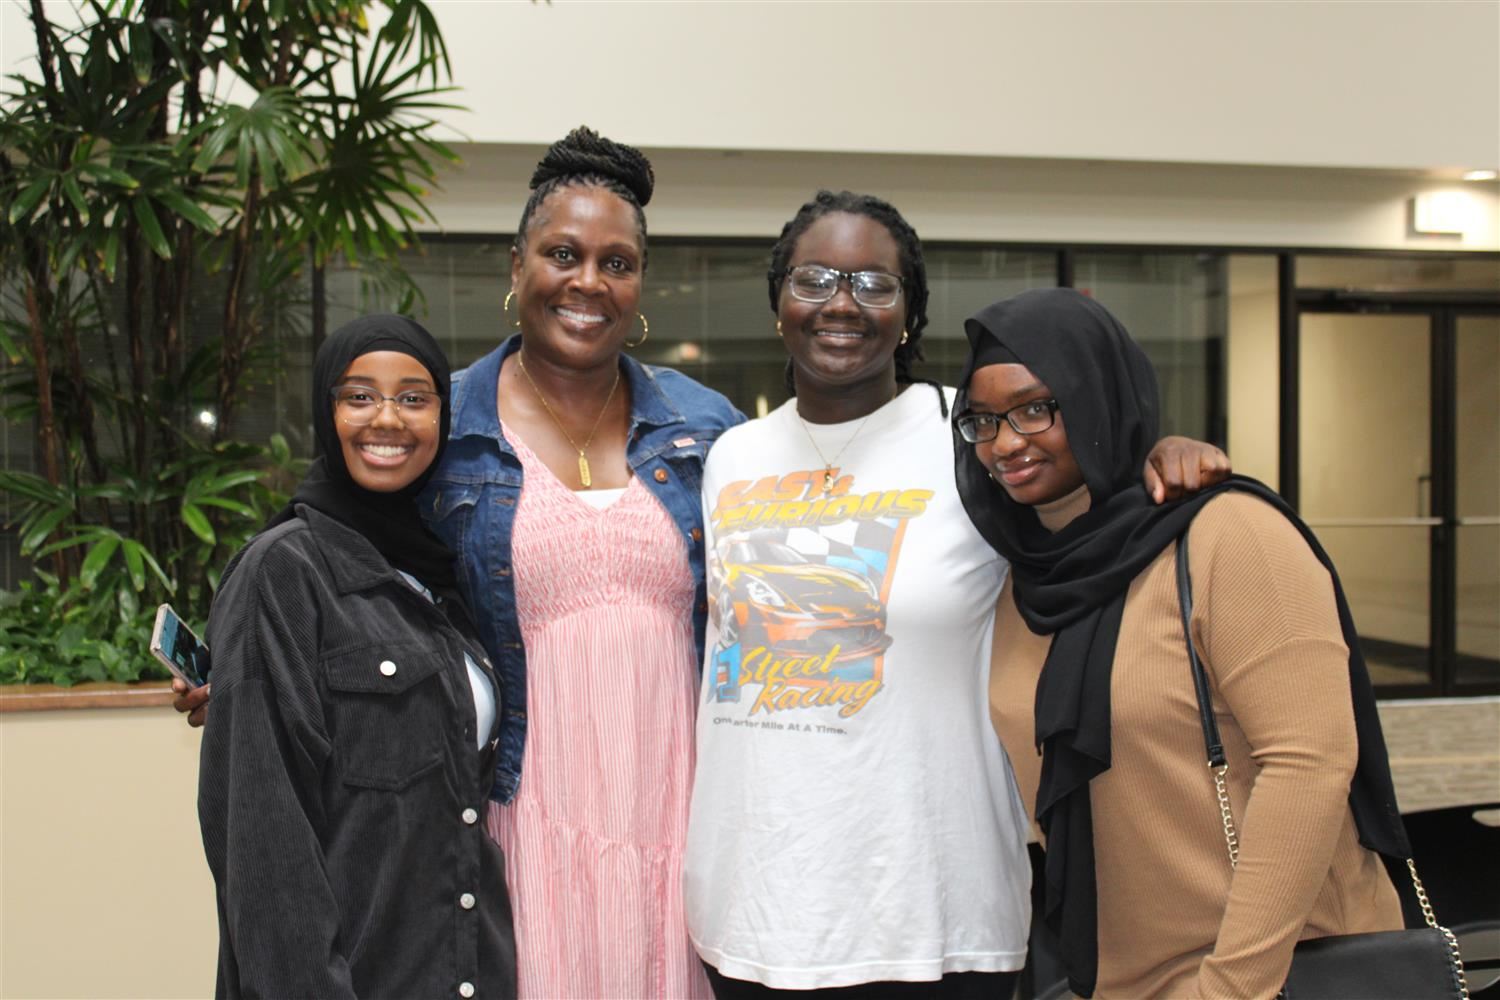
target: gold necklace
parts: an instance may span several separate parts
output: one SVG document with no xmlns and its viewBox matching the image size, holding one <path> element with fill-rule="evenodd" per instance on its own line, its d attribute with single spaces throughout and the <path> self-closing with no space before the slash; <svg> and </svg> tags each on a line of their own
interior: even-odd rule
<svg viewBox="0 0 1500 1000">
<path fill-rule="evenodd" d="M 800 412 L 793 407 L 797 418 L 820 460 L 824 462 L 825 468 L 822 487 L 822 492 L 825 496 L 831 493 L 835 482 L 834 464 L 858 436 L 869 419 L 886 403 L 867 414 L 831 460 L 825 458 L 814 437 L 806 421 L 801 417 Z"/>
<path fill-rule="evenodd" d="M 579 446 L 571 437 L 528 372 L 519 352 L 516 358 L 521 371 L 551 419 L 567 441 L 578 453 L 578 469 L 582 486 L 586 489 L 591 487 L 591 474 L 586 452 L 592 441 L 612 400 L 620 379 L 620 373 L 617 365 L 613 383 L 594 425 L 583 445 Z"/>
</svg>

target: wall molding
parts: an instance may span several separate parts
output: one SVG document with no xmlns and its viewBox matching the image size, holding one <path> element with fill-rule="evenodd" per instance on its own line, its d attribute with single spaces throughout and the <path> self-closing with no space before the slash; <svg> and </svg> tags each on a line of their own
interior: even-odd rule
<svg viewBox="0 0 1500 1000">
<path fill-rule="evenodd" d="M 130 683 L 108 682 L 86 682 L 70 687 L 48 684 L 0 685 L 0 713 L 106 708 L 145 708 L 171 705 L 174 696 L 168 681 L 148 681 Z"/>
</svg>

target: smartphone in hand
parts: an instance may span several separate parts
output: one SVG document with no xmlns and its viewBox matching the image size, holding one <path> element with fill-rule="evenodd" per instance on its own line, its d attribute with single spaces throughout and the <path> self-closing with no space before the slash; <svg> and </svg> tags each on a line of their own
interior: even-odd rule
<svg viewBox="0 0 1500 1000">
<path fill-rule="evenodd" d="M 162 604 L 158 609 L 149 649 L 153 655 L 165 665 L 170 672 L 193 688 L 206 684 L 209 671 L 208 649 L 168 604 Z"/>
</svg>

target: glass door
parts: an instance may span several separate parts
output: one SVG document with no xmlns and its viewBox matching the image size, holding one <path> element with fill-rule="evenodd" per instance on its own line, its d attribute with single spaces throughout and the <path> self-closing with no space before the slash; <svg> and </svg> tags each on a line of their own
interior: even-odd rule
<svg viewBox="0 0 1500 1000">
<path fill-rule="evenodd" d="M 1453 317 L 1455 369 L 1454 395 L 1454 587 L 1453 678 L 1458 691 L 1478 685 L 1492 688 L 1500 683 L 1500 315 L 1460 314 Z"/>
<path fill-rule="evenodd" d="M 1433 530 L 1442 524 L 1433 506 L 1432 316 L 1426 315 L 1301 312 L 1299 327 L 1298 507 L 1337 565 L 1375 685 L 1431 694 L 1439 681 L 1433 654 Z"/>
<path fill-rule="evenodd" d="M 1373 681 L 1382 695 L 1470 694 L 1500 690 L 1500 309 L 1488 305 L 1350 298 L 1301 305 L 1296 330 L 1296 458 L 1292 499 L 1338 565 Z"/>
</svg>

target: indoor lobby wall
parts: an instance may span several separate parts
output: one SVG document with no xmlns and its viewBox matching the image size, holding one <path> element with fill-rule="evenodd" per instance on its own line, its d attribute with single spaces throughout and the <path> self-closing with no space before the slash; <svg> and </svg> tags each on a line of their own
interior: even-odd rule
<svg viewBox="0 0 1500 1000">
<path fill-rule="evenodd" d="M 213 994 L 218 938 L 213 882 L 205 860 L 195 812 L 200 731 L 189 728 L 172 708 L 162 707 L 0 712 L 0 988 L 0 998 L 188 998 Z"/>
<path fill-rule="evenodd" d="M 581 121 L 648 148 L 869 152 L 1359 167 L 1492 167 L 1500 140 L 1500 6 L 1493 3 L 1353 2 L 1013 3 L 586 3 L 576 2 L 480 4 L 456 0 L 433 0 L 470 113 L 451 117 L 456 127 L 476 142 L 546 143 Z"/>
<path fill-rule="evenodd" d="M 1018 3 L 714 4 L 478 4 L 436 0 L 468 111 L 447 119 L 464 135 L 463 162 L 430 201 L 441 228 L 451 232 L 510 232 L 525 200 L 525 182 L 544 146 L 580 122 L 646 149 L 657 169 L 658 193 L 650 208 L 651 231 L 665 235 L 770 237 L 819 186 L 875 192 L 896 203 L 925 239 L 1449 250 L 1500 250 L 1500 183 L 1458 183 L 1460 169 L 1500 166 L 1500 4 L 1226 2 L 1163 4 Z M 1433 190 L 1457 190 L 1470 216 L 1462 237 L 1415 236 L 1409 229 L 1410 198 Z"/>
<path fill-rule="evenodd" d="M 1228 447 L 1236 471 L 1261 480 L 1276 489 L 1279 481 L 1279 372 L 1277 269 L 1274 257 L 1233 255 L 1229 260 L 1229 331 L 1226 356 Z"/>
<path fill-rule="evenodd" d="M 1500 3 L 1377 2 L 1106 4 L 1053 2 L 800 4 L 495 3 L 431 0 L 450 49 L 457 111 L 443 113 L 465 161 L 431 198 L 439 230 L 508 233 L 518 218 L 530 172 L 543 146 L 582 122 L 647 150 L 657 167 L 660 194 L 651 207 L 651 229 L 660 234 L 768 237 L 819 186 L 872 191 L 894 200 L 926 239 L 1456 250 L 1500 249 L 1500 183 L 1459 183 L 1462 169 L 1500 167 Z M 1408 228 L 1411 196 L 1452 189 L 1470 203 L 1462 237 L 1416 236 Z M 0 70 L 34 73 L 32 37 L 22 4 L 0 5 Z M 48 12 L 65 20 L 67 5 L 51 4 Z"/>
<path fill-rule="evenodd" d="M 1258 0 L 1182 3 L 1005 2 L 725 3 L 473 2 L 469 0 L 430 0 L 449 48 L 458 102 L 471 110 L 448 115 L 457 135 L 482 143 L 547 143 L 581 121 L 652 149 L 807 150 L 1375 168 L 1492 167 L 1500 140 L 1500 6 L 1493 2 L 1337 2 L 1265 3 Z M 26 4 L 0 4 L 0 72 L 34 69 Z M 61 24 L 74 16 L 71 4 L 53 2 L 47 12 Z"/>
<path fill-rule="evenodd" d="M 1020 242 L 1222 246 L 1317 247 L 1427 251 L 1500 250 L 1500 182 L 1443 182 L 1412 172 L 1165 164 L 1006 160 L 989 158 L 663 150 L 647 147 L 657 176 L 657 192 L 648 209 L 650 232 L 657 235 L 751 237 L 771 243 L 794 211 L 820 187 L 875 192 L 896 204 L 926 241 Z M 458 144 L 463 163 L 445 172 L 428 202 L 441 231 L 461 233 L 513 233 L 526 199 L 526 182 L 545 147 Z M 1410 231 L 1410 199 L 1419 193 L 1455 189 L 1466 204 L 1468 232 L 1453 236 L 1416 235 Z"/>
</svg>

